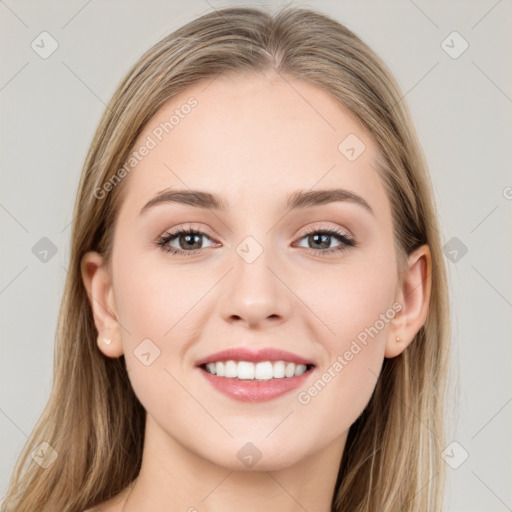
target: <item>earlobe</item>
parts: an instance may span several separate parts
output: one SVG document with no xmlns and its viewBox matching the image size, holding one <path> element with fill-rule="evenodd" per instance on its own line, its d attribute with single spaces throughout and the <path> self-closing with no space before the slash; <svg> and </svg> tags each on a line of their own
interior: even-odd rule
<svg viewBox="0 0 512 512">
<path fill-rule="evenodd" d="M 427 316 L 431 290 L 431 256 L 429 247 L 425 244 L 414 251 L 408 256 L 408 268 L 398 291 L 397 299 L 403 307 L 393 320 L 386 343 L 385 358 L 392 358 L 402 353 L 413 340 L 417 333 L 425 323 Z"/>
<path fill-rule="evenodd" d="M 124 354 L 121 341 L 117 335 L 109 335 L 109 337 L 104 337 L 99 335 L 97 339 L 97 345 L 101 352 L 106 356 L 110 358 L 117 358 Z"/>
<path fill-rule="evenodd" d="M 123 354 L 120 332 L 120 326 L 117 319 L 111 278 L 102 256 L 98 252 L 91 251 L 84 255 L 81 262 L 81 272 L 84 285 L 87 291 L 89 302 L 93 315 L 96 328 L 98 332 L 97 344 L 102 353 L 108 357 L 115 358 Z"/>
</svg>

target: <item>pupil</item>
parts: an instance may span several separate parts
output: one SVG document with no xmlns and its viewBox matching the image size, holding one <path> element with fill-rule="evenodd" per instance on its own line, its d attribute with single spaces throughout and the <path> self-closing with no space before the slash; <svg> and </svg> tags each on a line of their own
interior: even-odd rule
<svg viewBox="0 0 512 512">
<path fill-rule="evenodd" d="M 184 238 L 186 240 L 184 245 L 185 245 L 190 248 L 200 248 L 200 246 L 201 245 L 199 241 L 200 235 L 194 234 L 185 234 L 187 235 L 182 235 L 180 242 L 183 242 Z M 196 242 L 199 246 L 199 247 L 192 247 Z M 192 238 L 192 241 L 188 240 Z"/>
<path fill-rule="evenodd" d="M 312 239 L 313 243 L 320 243 L 322 249 L 329 248 L 330 242 L 329 244 L 330 235 L 324 234 L 315 234 L 310 236 L 310 242 Z M 318 239 L 320 239 L 320 242 L 318 242 Z"/>
</svg>

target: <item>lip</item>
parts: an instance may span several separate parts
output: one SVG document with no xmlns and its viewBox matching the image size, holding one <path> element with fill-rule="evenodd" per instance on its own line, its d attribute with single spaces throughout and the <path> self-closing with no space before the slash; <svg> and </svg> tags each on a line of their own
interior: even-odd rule
<svg viewBox="0 0 512 512">
<path fill-rule="evenodd" d="M 258 362 L 269 361 L 275 362 L 280 360 L 297 364 L 301 364 L 315 366 L 314 362 L 291 352 L 286 351 L 269 347 L 256 350 L 245 347 L 236 347 L 214 353 L 195 362 L 197 367 L 209 363 L 232 360 L 237 361 L 244 361 L 256 363 Z"/>
<path fill-rule="evenodd" d="M 219 377 L 211 374 L 202 368 L 198 368 L 205 379 L 218 391 L 230 398 L 244 402 L 261 402 L 273 399 L 292 391 L 305 383 L 314 372 L 314 368 L 308 370 L 301 375 L 288 378 L 283 378 L 258 381 L 256 380 L 240 380 L 236 378 Z"/>
<path fill-rule="evenodd" d="M 299 387 L 310 377 L 316 366 L 314 362 L 288 351 L 272 348 L 263 348 L 256 350 L 245 347 L 235 347 L 212 354 L 197 361 L 196 366 L 203 376 L 216 390 L 233 399 L 245 402 L 260 402 L 274 399 Z M 267 380 L 250 380 L 234 378 L 221 377 L 211 374 L 202 367 L 209 363 L 228 360 L 239 361 L 244 361 L 256 363 L 264 361 L 285 361 L 308 366 L 308 370 L 301 375 L 287 378 L 274 378 Z"/>
</svg>

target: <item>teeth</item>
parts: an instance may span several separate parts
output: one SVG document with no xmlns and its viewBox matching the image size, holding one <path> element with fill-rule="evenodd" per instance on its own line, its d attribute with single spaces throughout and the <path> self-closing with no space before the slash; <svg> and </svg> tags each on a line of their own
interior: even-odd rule
<svg viewBox="0 0 512 512">
<path fill-rule="evenodd" d="M 268 380 L 273 378 L 273 364 L 268 361 L 266 362 L 259 362 L 254 366 L 255 372 L 254 378 L 257 380 Z"/>
<path fill-rule="evenodd" d="M 297 365 L 295 369 L 294 375 L 297 376 L 301 375 L 302 374 L 306 371 L 307 368 L 306 365 Z"/>
<path fill-rule="evenodd" d="M 287 363 L 286 367 L 285 368 L 285 377 L 290 377 L 294 376 L 295 370 L 295 364 L 293 363 Z"/>
<path fill-rule="evenodd" d="M 255 375 L 255 365 L 252 363 L 247 362 L 243 361 L 239 361 L 237 367 L 237 375 L 234 376 L 240 379 L 254 379 Z"/>
<path fill-rule="evenodd" d="M 274 378 L 281 378 L 285 377 L 285 362 L 281 361 L 278 361 L 273 364 L 273 374 Z"/>
<path fill-rule="evenodd" d="M 233 378 L 237 377 L 237 363 L 234 361 L 230 360 L 225 363 L 225 374 L 224 376 L 229 378 Z"/>
<path fill-rule="evenodd" d="M 206 364 L 206 369 L 210 374 L 243 380 L 268 380 L 274 378 L 288 378 L 301 375 L 307 370 L 306 365 L 282 361 L 273 362 L 269 361 L 255 363 L 244 361 L 237 361 L 230 360 Z"/>
<path fill-rule="evenodd" d="M 220 362 L 216 364 L 215 369 L 215 374 L 219 376 L 225 376 L 225 366 L 223 362 Z"/>
<path fill-rule="evenodd" d="M 221 376 L 223 376 L 218 373 L 218 367 L 216 363 L 208 363 L 207 365 L 206 363 L 206 368 L 209 374 L 215 374 Z"/>
</svg>

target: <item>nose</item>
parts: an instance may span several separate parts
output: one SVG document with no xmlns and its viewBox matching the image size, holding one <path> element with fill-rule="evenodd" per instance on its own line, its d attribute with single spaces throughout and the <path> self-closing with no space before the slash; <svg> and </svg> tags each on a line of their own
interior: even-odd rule
<svg viewBox="0 0 512 512">
<path fill-rule="evenodd" d="M 289 318 L 292 311 L 293 295 L 286 283 L 286 279 L 281 276 L 280 268 L 276 260 L 269 257 L 270 251 L 265 250 L 256 260 L 249 263 L 237 254 L 234 255 L 233 263 L 234 267 L 224 281 L 220 301 L 221 316 L 229 323 L 243 323 L 252 328 L 262 327 L 266 324 L 278 325 L 284 322 Z"/>
</svg>

